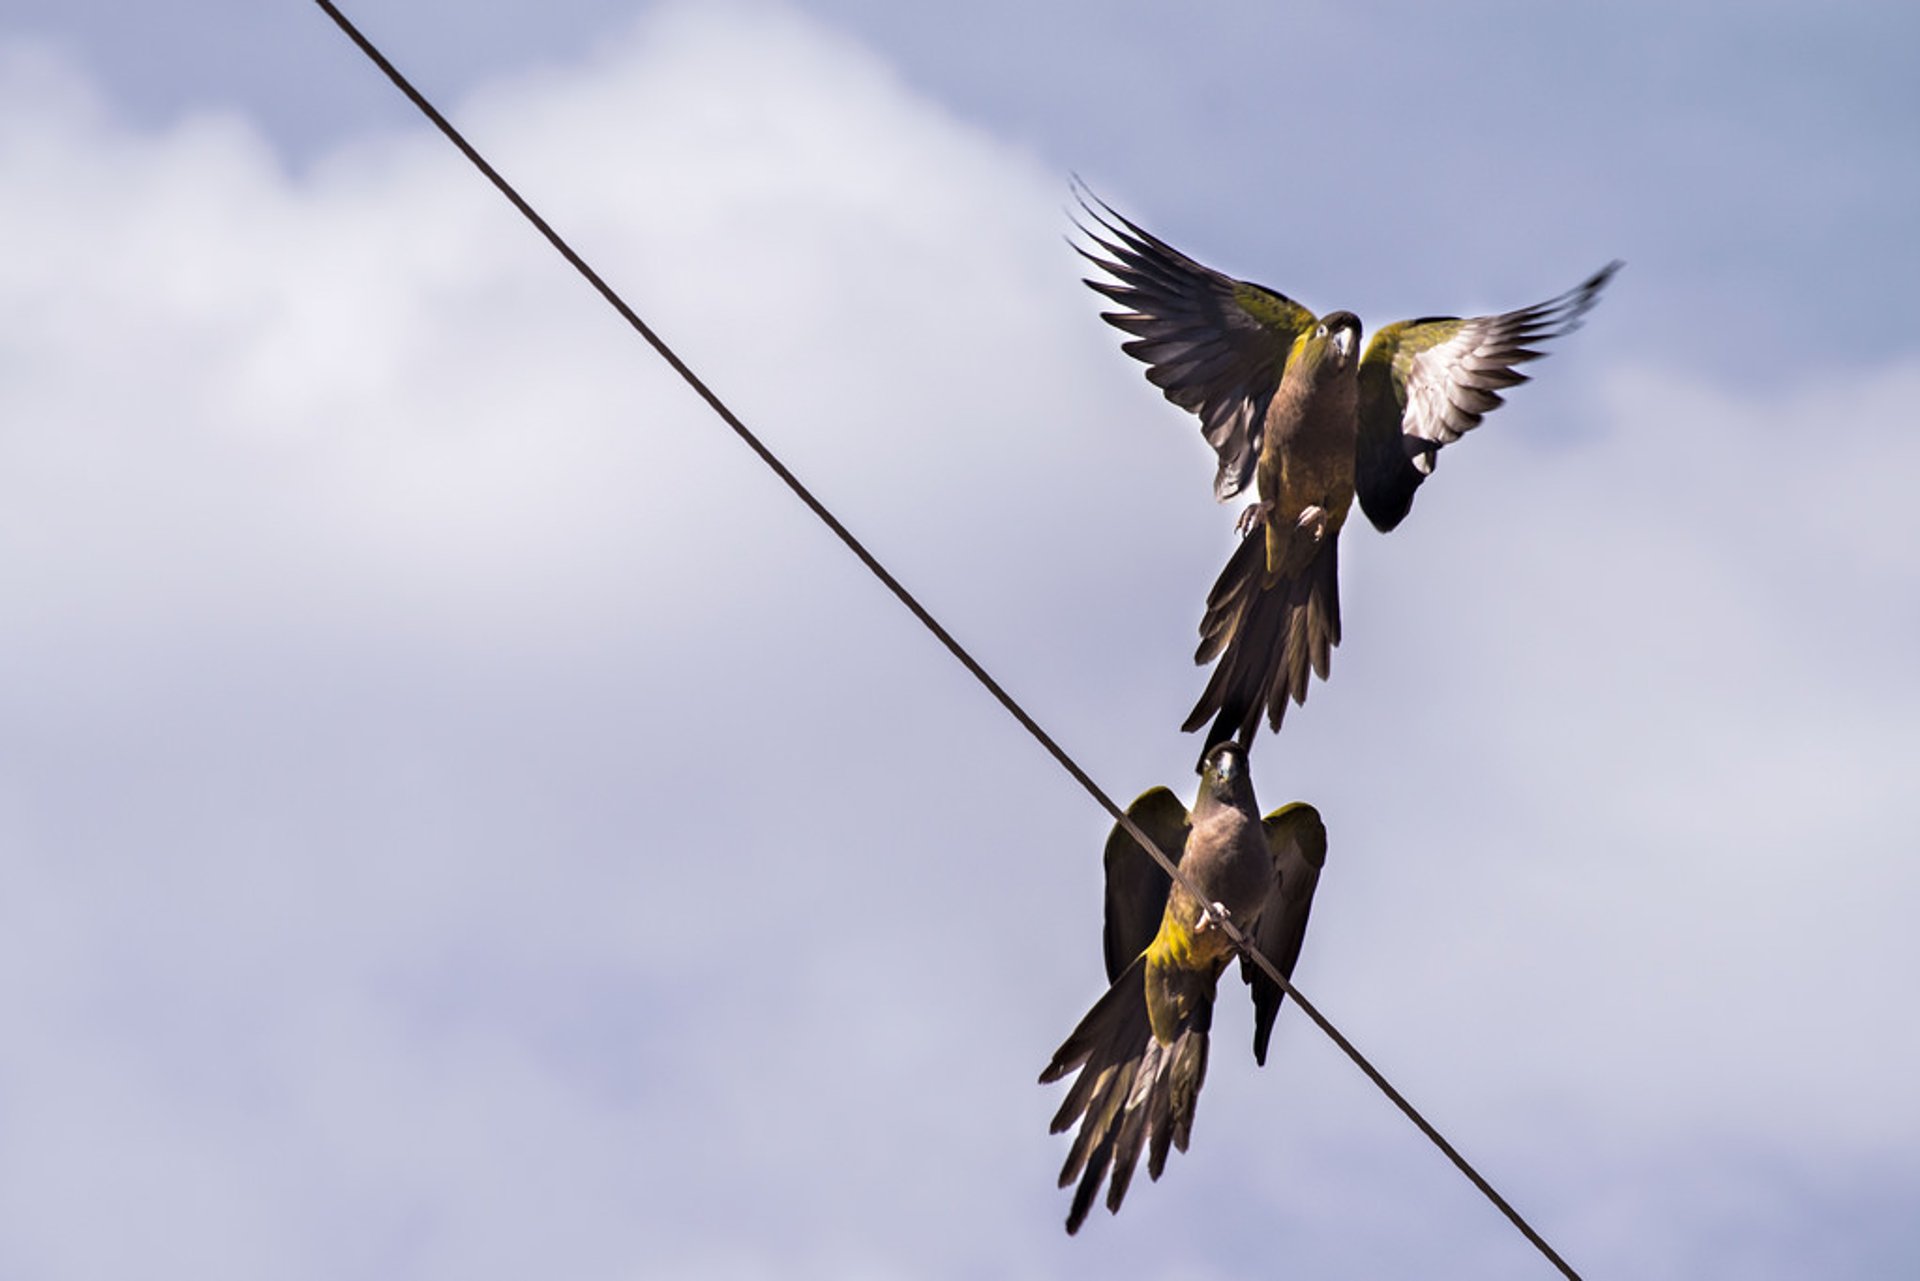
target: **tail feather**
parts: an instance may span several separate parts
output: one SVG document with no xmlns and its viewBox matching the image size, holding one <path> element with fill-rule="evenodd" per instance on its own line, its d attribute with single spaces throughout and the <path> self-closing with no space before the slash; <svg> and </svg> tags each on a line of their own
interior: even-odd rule
<svg viewBox="0 0 1920 1281">
<path fill-rule="evenodd" d="M 1262 540 L 1243 536 L 1209 593 L 1200 627 L 1202 642 L 1195 654 L 1196 665 L 1211 662 L 1229 642 L 1244 602 L 1257 593 L 1265 564 L 1265 549 Z"/>
<path fill-rule="evenodd" d="M 1148 1166 L 1150 1178 L 1157 1180 L 1164 1169 L 1170 1147 L 1184 1152 L 1188 1148 L 1199 1090 L 1205 1076 L 1212 1005 L 1210 998 L 1195 1010 L 1192 1023 L 1178 1036 L 1168 1052 L 1165 1073 L 1168 1086 L 1154 1098 L 1154 1114 L 1150 1123 L 1152 1135 Z"/>
<path fill-rule="evenodd" d="M 1249 536 L 1241 541 L 1210 593 L 1200 628 L 1202 639 L 1195 656 L 1197 664 L 1217 660 L 1204 691 L 1181 728 L 1190 733 L 1213 719 L 1203 751 L 1232 737 L 1249 746 L 1263 714 L 1274 731 L 1279 731 L 1289 702 L 1304 703 L 1312 674 L 1325 679 L 1330 672 L 1331 652 L 1340 639 L 1336 537 L 1327 537 L 1299 573 L 1265 584 L 1266 551 L 1263 539 Z"/>
<path fill-rule="evenodd" d="M 1058 1178 L 1062 1188 L 1079 1180 L 1066 1223 L 1069 1234 L 1077 1231 L 1096 1200 L 1102 1183 L 1108 1182 L 1107 1207 L 1117 1212 L 1145 1146 L 1150 1178 L 1161 1176 L 1170 1146 L 1186 1150 L 1198 1093 L 1204 1078 L 1215 978 L 1211 973 L 1174 973 L 1169 981 L 1193 983 L 1197 989 L 1190 1012 L 1168 1045 L 1155 1040 L 1149 1018 L 1145 990 L 1147 959 L 1143 954 L 1130 964 L 1076 1026 L 1039 1077 L 1043 1085 L 1080 1071 L 1050 1128 L 1055 1134 L 1081 1124 Z"/>
</svg>

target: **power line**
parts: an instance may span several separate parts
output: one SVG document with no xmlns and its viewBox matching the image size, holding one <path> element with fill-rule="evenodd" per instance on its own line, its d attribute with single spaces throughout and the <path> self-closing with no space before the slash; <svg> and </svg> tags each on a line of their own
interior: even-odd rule
<svg viewBox="0 0 1920 1281">
<path fill-rule="evenodd" d="M 1191 896 L 1205 899 L 1173 858 L 1159 848 L 1080 766 L 704 382 L 330 0 L 314 0 L 339 28 L 645 341 L 669 364 L 715 413 L 840 540 L 1121 827 Z M 1579 1281 L 1578 1275 L 1530 1224 L 1245 935 L 1230 918 L 1218 922 L 1240 953 L 1249 957 L 1515 1227 L 1566 1278 Z"/>
</svg>

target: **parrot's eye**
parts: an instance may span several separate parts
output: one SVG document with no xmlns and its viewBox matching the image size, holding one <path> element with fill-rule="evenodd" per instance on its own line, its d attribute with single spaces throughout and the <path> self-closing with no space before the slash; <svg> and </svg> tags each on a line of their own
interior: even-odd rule
<svg viewBox="0 0 1920 1281">
<path fill-rule="evenodd" d="M 1316 337 L 1326 338 L 1328 331 L 1327 326 L 1322 323 L 1317 326 L 1316 333 Z"/>
</svg>

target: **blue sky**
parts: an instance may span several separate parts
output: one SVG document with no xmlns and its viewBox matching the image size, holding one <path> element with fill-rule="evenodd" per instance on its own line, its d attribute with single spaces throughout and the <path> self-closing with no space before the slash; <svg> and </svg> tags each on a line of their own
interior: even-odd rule
<svg viewBox="0 0 1920 1281">
<path fill-rule="evenodd" d="M 1540 1261 L 1302 1019 L 1283 1014 L 1267 1068 L 1252 1067 L 1245 1001 L 1230 983 L 1191 1151 L 1068 1241 L 1039 1066 L 1099 990 L 1099 813 L 309 7 L 207 1 L 159 10 L 12 0 L 0 22 L 0 550 L 0 1275 L 30 1277 L 768 1277 L 1545 1275 Z M 1190 782 L 1193 629 L 1237 512 L 1211 503 L 1208 450 L 1120 352 L 1062 239 L 1068 172 L 1203 261 L 1366 320 L 1522 306 L 1626 258 L 1601 307 L 1443 467 L 1391 539 L 1355 528 L 1344 549 L 1346 635 L 1332 676 L 1254 756 L 1261 799 L 1318 805 L 1332 841 L 1300 983 L 1589 1275 L 1889 1276 L 1920 1259 L 1920 1035 L 1906 1007 L 1920 875 L 1907 821 L 1920 754 L 1920 520 L 1909 498 L 1920 353 L 1905 315 L 1920 194 L 1920 96 L 1904 63 L 1920 21 L 1898 6 L 1750 6 L 1738 22 L 1628 5 L 1574 15 L 1533 6 L 1208 8 L 775 4 L 390 3 L 356 17 L 1114 794 Z"/>
</svg>

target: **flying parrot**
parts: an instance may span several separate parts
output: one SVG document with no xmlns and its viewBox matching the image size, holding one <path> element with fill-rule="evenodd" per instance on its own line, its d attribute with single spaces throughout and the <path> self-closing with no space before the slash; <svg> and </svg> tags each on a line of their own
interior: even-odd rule
<svg viewBox="0 0 1920 1281">
<path fill-rule="evenodd" d="M 1178 884 L 1117 824 L 1105 844 L 1105 960 L 1110 986 L 1055 1053 L 1039 1079 L 1043 1085 L 1079 1071 L 1050 1127 L 1054 1134 L 1080 1123 L 1058 1181 L 1063 1189 L 1079 1179 L 1065 1226 L 1071 1235 L 1081 1226 L 1110 1171 L 1107 1206 L 1117 1212 L 1145 1146 L 1150 1177 L 1159 1179 L 1171 1146 L 1186 1150 L 1207 1059 L 1208 1036 L 1218 979 L 1235 950 L 1218 921 L 1223 915 L 1289 979 L 1299 954 L 1326 847 L 1325 828 L 1313 807 L 1297 802 L 1260 819 L 1243 746 L 1223 741 L 1202 757 L 1199 790 L 1191 812 L 1165 787 L 1150 789 L 1126 813 L 1179 867 L 1201 893 L 1197 899 Z M 1274 1020 L 1285 994 L 1244 956 L 1241 967 L 1255 1006 L 1254 1054 L 1264 1064 Z"/>
<path fill-rule="evenodd" d="M 1102 313 L 1108 323 L 1133 336 L 1121 349 L 1147 365 L 1146 376 L 1175 404 L 1197 415 L 1219 462 L 1214 488 L 1218 501 L 1229 501 L 1254 476 L 1259 500 L 1239 520 L 1242 539 L 1207 597 L 1195 663 L 1218 662 L 1182 730 L 1192 732 L 1212 719 L 1207 746 L 1232 737 L 1249 746 L 1263 714 L 1278 731 L 1289 700 L 1305 702 L 1311 670 L 1325 680 L 1340 633 L 1337 539 L 1356 494 L 1367 517 L 1384 533 L 1399 525 L 1440 453 L 1504 401 L 1499 392 L 1528 380 L 1514 367 L 1544 354 L 1533 346 L 1575 330 L 1621 262 L 1613 262 L 1573 289 L 1541 304 L 1493 316 L 1424 318 L 1387 325 L 1360 351 L 1361 322 L 1344 309 L 1319 317 L 1274 290 L 1224 276 L 1194 261 L 1115 212 L 1088 192 L 1079 201 L 1098 229 L 1077 224 L 1096 249 L 1074 248 L 1113 279 L 1085 283 L 1127 310 Z"/>
</svg>

